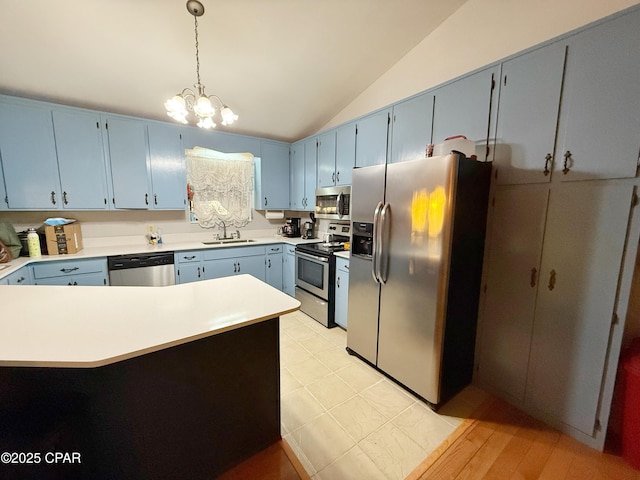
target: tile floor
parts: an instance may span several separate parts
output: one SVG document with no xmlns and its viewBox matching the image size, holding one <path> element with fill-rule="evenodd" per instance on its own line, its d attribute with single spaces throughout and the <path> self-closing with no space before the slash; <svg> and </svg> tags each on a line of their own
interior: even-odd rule
<svg viewBox="0 0 640 480">
<path fill-rule="evenodd" d="M 281 409 L 282 435 L 294 451 L 311 477 L 316 480 L 379 479 L 403 479 L 443 441 L 487 396 L 481 389 L 469 386 L 435 413 L 421 401 L 358 359 L 346 354 L 346 332 L 339 328 L 327 329 L 303 313 L 296 312 L 281 317 Z"/>
</svg>

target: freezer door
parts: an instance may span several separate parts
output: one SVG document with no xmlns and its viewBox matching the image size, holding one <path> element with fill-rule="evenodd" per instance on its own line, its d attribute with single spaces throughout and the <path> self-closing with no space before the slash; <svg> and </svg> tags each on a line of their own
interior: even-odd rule
<svg viewBox="0 0 640 480">
<path fill-rule="evenodd" d="M 387 264 L 387 280 L 380 290 L 380 307 L 378 353 L 378 367 L 434 405 L 440 402 L 440 377 L 449 262 L 450 243 L 457 156 L 448 155 L 388 165 L 387 169 L 386 192 L 387 213 L 382 227 L 388 237 L 382 248 L 382 255 Z"/>
<path fill-rule="evenodd" d="M 372 259 L 352 255 L 350 261 L 347 347 L 368 361 L 375 365 L 377 357 L 378 315 L 379 284 L 372 278 Z M 384 200 L 385 165 L 377 165 L 353 170 L 351 197 L 351 218 L 353 223 L 373 223 L 376 206 Z"/>
<path fill-rule="evenodd" d="M 373 216 L 378 202 L 384 201 L 385 175 L 385 165 L 376 165 L 372 166 L 354 169 L 352 175 L 351 200 L 351 220 L 355 222 L 362 222 L 373 223 Z"/>
</svg>

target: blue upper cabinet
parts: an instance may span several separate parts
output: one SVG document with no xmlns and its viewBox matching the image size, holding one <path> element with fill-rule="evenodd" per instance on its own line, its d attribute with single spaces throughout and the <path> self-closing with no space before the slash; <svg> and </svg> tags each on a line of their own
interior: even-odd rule
<svg viewBox="0 0 640 480">
<path fill-rule="evenodd" d="M 390 120 L 391 109 L 387 109 L 365 116 L 357 121 L 356 136 L 356 150 L 355 167 L 361 167 L 385 164 L 387 156 L 388 134 L 388 128 Z"/>
<path fill-rule="evenodd" d="M 120 209 L 149 209 L 151 203 L 147 162 L 147 148 L 146 125 L 143 121 L 133 119 L 111 116 L 104 117 L 106 127 L 113 193 L 112 202 L 114 207 Z"/>
<path fill-rule="evenodd" d="M 431 141 L 434 96 L 430 94 L 423 94 L 397 104 L 393 106 L 391 129 L 390 155 L 389 162 L 393 163 L 422 158 L 426 156 L 426 147 Z"/>
<path fill-rule="evenodd" d="M 494 66 L 460 79 L 434 90 L 435 98 L 432 143 L 437 144 L 452 136 L 463 135 L 476 143 L 476 154 L 479 160 L 485 161 L 489 156 L 488 139 L 494 137 L 496 110 L 491 108 L 493 103 L 497 102 L 496 87 L 498 78 L 499 66 Z"/>
<path fill-rule="evenodd" d="M 4 176 L 2 168 L 2 164 L 1 157 L 0 158 L 0 211 L 7 210 L 8 208 L 7 198 L 4 180 Z"/>
<path fill-rule="evenodd" d="M 640 9 L 582 32 L 570 39 L 568 53 L 558 136 L 558 150 L 555 158 L 554 181 L 564 181 L 632 177 L 636 175 L 640 140 Z"/>
<path fill-rule="evenodd" d="M 61 208 L 60 184 L 56 154 L 51 108 L 27 102 L 0 99 L 0 154 L 5 180 L 8 208 L 26 210 L 53 210 Z"/>
<path fill-rule="evenodd" d="M 356 139 L 356 122 L 351 122 L 324 133 L 318 137 L 317 166 L 317 183 L 318 187 L 325 187 L 337 185 L 351 185 L 352 171 L 355 165 Z"/>
<path fill-rule="evenodd" d="M 505 62 L 502 66 L 497 132 L 493 159 L 496 179 L 498 184 L 549 183 L 552 168 L 565 59 L 566 43 L 560 42 L 533 51 Z"/>
<path fill-rule="evenodd" d="M 206 130 L 195 127 L 185 128 L 184 139 L 184 147 L 188 149 L 195 147 L 202 147 L 226 153 L 251 153 L 255 156 L 261 156 L 261 146 L 259 138 L 211 130 Z"/>
<path fill-rule="evenodd" d="M 322 134 L 318 138 L 317 163 L 317 186 L 320 187 L 334 186 L 336 183 L 336 130 L 331 130 Z"/>
<path fill-rule="evenodd" d="M 304 210 L 305 185 L 305 146 L 303 141 L 292 143 L 290 149 L 290 210 Z"/>
<path fill-rule="evenodd" d="M 304 141 L 304 176 L 305 180 L 304 185 L 304 195 L 303 210 L 312 211 L 315 209 L 315 191 L 317 183 L 317 148 L 318 142 L 315 136 Z"/>
<path fill-rule="evenodd" d="M 336 185 L 350 185 L 352 181 L 352 171 L 355 166 L 356 146 L 356 122 L 351 122 L 340 126 L 336 130 Z"/>
<path fill-rule="evenodd" d="M 256 203 L 255 208 L 260 210 L 271 209 L 289 209 L 289 144 L 281 142 L 269 141 L 263 140 L 261 147 L 261 156 L 255 158 L 256 166 L 256 175 L 255 179 L 256 189 Z"/>
<path fill-rule="evenodd" d="M 186 205 L 186 186 L 185 157 L 182 142 L 182 128 L 170 124 L 148 123 L 147 128 L 149 147 L 149 162 L 152 186 L 152 196 L 149 208 L 159 210 L 183 210 Z"/>
<path fill-rule="evenodd" d="M 95 112 L 76 109 L 53 109 L 53 122 L 57 155 L 62 191 L 61 203 L 63 208 L 74 210 L 88 209 L 99 210 L 104 210 L 109 208 L 107 200 L 108 196 L 102 133 L 99 114 Z"/>
</svg>

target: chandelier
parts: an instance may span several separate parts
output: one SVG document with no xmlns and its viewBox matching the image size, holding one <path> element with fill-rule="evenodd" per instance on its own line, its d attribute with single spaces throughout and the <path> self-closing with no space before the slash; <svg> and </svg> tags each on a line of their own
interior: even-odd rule
<svg viewBox="0 0 640 480">
<path fill-rule="evenodd" d="M 196 69 L 197 83 L 194 84 L 195 92 L 189 88 L 185 88 L 182 92 L 177 94 L 165 102 L 165 107 L 169 116 L 178 121 L 184 124 L 188 123 L 187 119 L 188 111 L 192 111 L 198 119 L 197 127 L 208 129 L 217 127 L 214 119 L 216 108 L 211 101 L 214 100 L 218 103 L 219 113 L 222 125 L 232 125 L 238 118 L 228 106 L 216 95 L 207 95 L 205 92 L 205 87 L 200 80 L 200 69 L 198 35 L 198 17 L 204 15 L 204 7 L 200 1 L 196 0 L 189 0 L 186 4 L 187 11 L 194 16 L 195 26 L 195 37 Z"/>
</svg>

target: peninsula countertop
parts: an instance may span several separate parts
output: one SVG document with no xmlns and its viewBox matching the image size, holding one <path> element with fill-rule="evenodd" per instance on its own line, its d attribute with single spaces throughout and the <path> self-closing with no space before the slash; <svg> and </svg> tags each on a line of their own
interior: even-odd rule
<svg viewBox="0 0 640 480">
<path fill-rule="evenodd" d="M 101 287 L 79 286 L 71 288 L 64 286 L 3 286 L 3 317 L 0 323 L 0 366 L 63 367 L 89 368 L 102 366 L 256 323 L 297 310 L 300 305 L 298 301 L 250 275 L 236 276 L 163 287 Z"/>
</svg>

